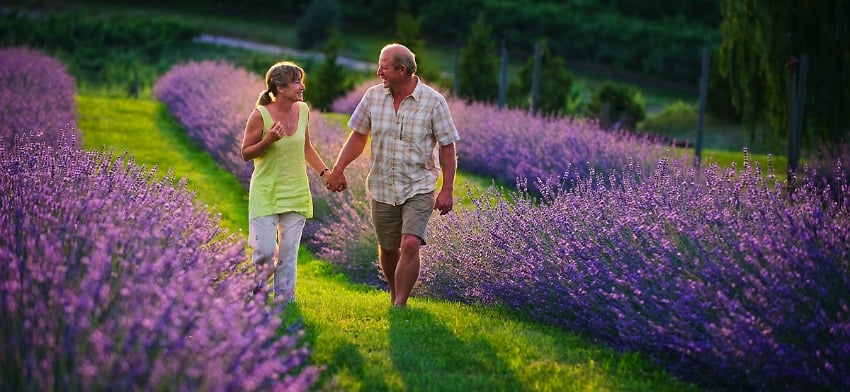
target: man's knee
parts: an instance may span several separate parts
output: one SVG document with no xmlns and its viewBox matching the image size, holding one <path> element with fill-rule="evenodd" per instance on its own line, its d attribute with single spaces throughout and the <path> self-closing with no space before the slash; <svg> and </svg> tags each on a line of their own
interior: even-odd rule
<svg viewBox="0 0 850 392">
<path fill-rule="evenodd" d="M 422 244 L 422 240 L 418 236 L 411 234 L 403 234 L 402 236 L 401 247 L 402 251 L 418 251 Z"/>
</svg>

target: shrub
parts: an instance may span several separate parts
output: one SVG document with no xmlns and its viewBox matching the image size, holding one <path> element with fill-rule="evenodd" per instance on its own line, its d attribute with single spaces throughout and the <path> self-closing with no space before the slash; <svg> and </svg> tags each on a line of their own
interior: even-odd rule
<svg viewBox="0 0 850 392">
<path fill-rule="evenodd" d="M 561 57 L 556 56 L 548 49 L 548 43 L 544 42 L 540 46 L 539 83 L 535 112 L 545 115 L 563 115 L 567 109 L 567 104 L 572 92 L 572 78 Z M 532 55 L 519 70 L 519 79 L 510 85 L 512 106 L 523 108 L 532 108 L 532 92 L 535 57 Z"/>
<path fill-rule="evenodd" d="M 459 89 L 458 94 L 470 101 L 494 102 L 497 98 L 499 85 L 498 76 L 499 60 L 496 56 L 497 50 L 491 36 L 493 28 L 485 23 L 483 14 L 479 14 L 475 21 L 470 28 L 470 33 L 464 45 L 460 50 L 459 59 Z"/>
<path fill-rule="evenodd" d="M 684 130 L 691 130 L 696 128 L 698 112 L 695 105 L 688 104 L 680 100 L 678 100 L 666 106 L 660 113 L 650 116 L 641 124 L 640 128 L 652 131 L 650 132 L 666 135 L 674 135 L 679 134 Z"/>
<path fill-rule="evenodd" d="M 19 13 L 12 12 L 0 12 L 0 45 L 29 46 L 58 57 L 68 66 L 69 72 L 77 77 L 78 82 L 97 87 L 107 86 L 120 87 L 123 91 L 137 94 L 141 86 L 150 84 L 181 45 L 188 45 L 200 31 L 175 18 L 149 18 L 125 15 L 109 16 L 85 14 L 81 12 Z"/>
<path fill-rule="evenodd" d="M 843 198 L 837 202 L 804 175 L 795 193 L 786 195 L 781 187 L 771 188 L 760 168 L 745 163 L 743 170 L 721 170 L 713 165 L 702 173 L 676 160 L 662 159 L 652 176 L 630 167 L 607 177 L 598 174 L 565 181 L 556 187 L 543 187 L 541 203 L 525 194 L 511 201 L 494 194 L 477 199 L 475 211 L 462 211 L 439 218 L 429 228 L 430 245 L 423 249 L 424 268 L 419 289 L 430 295 L 465 302 L 495 303 L 528 312 L 532 317 L 576 330 L 621 349 L 645 351 L 676 374 L 715 389 L 826 390 L 843 389 L 850 374 L 850 304 L 845 293 L 850 292 L 850 188 L 845 180 L 837 183 Z"/>
<path fill-rule="evenodd" d="M 262 78 L 243 69 L 226 62 L 202 61 L 188 63 L 176 66 L 158 79 L 154 87 L 155 97 L 167 105 L 172 114 L 186 130 L 189 137 L 205 148 L 225 168 L 233 173 L 247 189 L 253 168 L 252 162 L 245 162 L 241 156 L 241 142 L 248 117 L 255 106 L 257 98 L 265 88 Z"/>
<path fill-rule="evenodd" d="M 339 39 L 334 35 L 322 47 L 324 57 L 322 62 L 317 67 L 316 72 L 311 74 L 305 82 L 310 87 L 305 89 L 305 99 L 311 103 L 314 108 L 324 111 L 330 110 L 332 104 L 335 100 L 349 91 L 352 83 L 347 78 L 347 73 L 344 67 L 337 63 L 338 56 L 341 46 Z"/>
<path fill-rule="evenodd" d="M 117 157 L 105 152 L 77 150 L 71 138 L 62 138 L 56 147 L 32 140 L 28 132 L 3 143 L 12 148 L 0 150 L 0 258 L 3 264 L 0 274 L 0 340 L 5 352 L 0 358 L 0 390 L 259 390 L 305 390 L 316 380 L 318 369 L 304 366 L 310 354 L 299 346 L 301 332 L 296 328 L 278 337 L 281 320 L 258 299 L 247 300 L 253 279 L 236 266 L 244 260 L 243 243 L 219 228 L 217 220 L 193 200 L 183 181 L 174 186 L 171 174 L 157 182 L 155 168 L 147 172 L 125 154 Z"/>
<path fill-rule="evenodd" d="M 628 86 L 607 82 L 600 87 L 593 97 L 591 102 L 587 108 L 587 115 L 599 119 L 605 128 L 612 127 L 616 129 L 635 129 L 636 124 L 645 118 L 645 113 L 644 102 L 640 92 Z"/>
<path fill-rule="evenodd" d="M 24 131 L 37 130 L 28 134 L 44 141 L 55 140 L 59 129 L 67 128 L 73 129 L 76 123 L 75 88 L 74 80 L 60 61 L 39 51 L 22 47 L 0 48 L 0 137 L 11 137 Z"/>
</svg>

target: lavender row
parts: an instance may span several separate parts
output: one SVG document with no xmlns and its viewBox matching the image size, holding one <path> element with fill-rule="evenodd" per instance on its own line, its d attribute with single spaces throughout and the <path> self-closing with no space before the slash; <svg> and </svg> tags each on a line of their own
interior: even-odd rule
<svg viewBox="0 0 850 392">
<path fill-rule="evenodd" d="M 301 345 L 298 330 L 279 337 L 280 318 L 258 300 L 246 300 L 252 280 L 236 266 L 244 259 L 242 241 L 220 230 L 217 220 L 196 203 L 182 180 L 175 187 L 173 175 L 157 181 L 156 168 L 148 171 L 126 156 L 99 151 L 88 152 L 77 149 L 73 134 L 61 135 L 55 145 L 34 140 L 28 131 L 0 143 L 0 258 L 4 267 L 0 271 L 0 337 L 5 355 L 0 357 L 0 390 L 49 390 L 58 387 L 76 390 L 306 390 L 316 380 L 318 369 L 305 366 L 310 354 Z"/>
<path fill-rule="evenodd" d="M 157 81 L 155 92 L 184 127 L 189 135 L 207 149 L 220 164 L 235 173 L 246 188 L 251 176 L 251 166 L 242 160 L 239 148 L 248 115 L 254 106 L 258 95 L 264 88 L 260 78 L 228 63 L 207 61 L 189 63 L 174 67 Z M 362 158 L 348 167 L 346 175 L 351 186 L 351 192 L 329 193 L 316 175 L 309 176 L 316 209 L 315 219 L 309 221 L 303 234 L 309 246 L 318 256 L 347 270 L 359 281 L 375 283 L 378 275 L 374 262 L 377 255 L 364 187 L 369 161 Z M 340 126 L 330 123 L 317 111 L 311 111 L 310 120 L 311 140 L 319 153 L 329 165 L 333 163 L 346 135 Z M 352 235 L 359 240 L 351 241 Z"/>
<path fill-rule="evenodd" d="M 30 130 L 35 130 L 30 136 L 47 141 L 54 140 L 58 131 L 64 128 L 73 129 L 76 122 L 75 91 L 75 82 L 68 73 L 65 66 L 59 60 L 35 50 L 23 47 L 8 47 L 0 49 L 0 137 L 7 137 Z"/>
<path fill-rule="evenodd" d="M 712 388 L 771 390 L 844 390 L 850 375 L 850 243 L 850 189 L 846 181 L 838 180 L 838 201 L 808 174 L 791 196 L 781 187 L 770 187 L 759 167 L 746 166 L 740 171 L 711 168 L 701 173 L 673 159 L 662 159 L 652 176 L 630 167 L 604 178 L 600 174 L 576 179 L 569 177 L 556 187 L 543 187 L 544 203 L 525 195 L 509 201 L 492 192 L 476 200 L 477 208 L 436 219 L 429 232 L 431 246 L 425 247 L 422 292 L 455 301 L 503 305 L 526 311 L 538 319 L 575 329 L 621 349 L 644 351 L 679 375 Z"/>
<path fill-rule="evenodd" d="M 603 131 L 594 120 L 538 116 L 524 110 L 512 109 L 500 109 L 494 105 L 475 102 L 471 103 L 449 96 L 448 101 L 462 140 L 458 145 L 458 164 L 461 169 L 471 173 L 495 178 L 507 184 L 528 180 L 533 187 L 537 187 L 537 179 L 550 184 L 565 173 L 568 166 L 574 176 L 588 175 L 591 171 L 606 172 L 617 170 L 629 164 L 635 164 L 650 170 L 664 155 L 667 148 L 648 137 L 641 137 L 625 133 L 614 133 Z M 334 102 L 333 110 L 342 113 L 351 113 L 367 88 L 374 85 L 376 81 L 367 81 Z"/>
<path fill-rule="evenodd" d="M 248 116 L 253 109 L 258 95 L 264 88 L 262 78 L 227 62 L 203 61 L 188 63 L 174 67 L 157 80 L 154 89 L 155 97 L 167 105 L 171 113 L 186 130 L 190 138 L 212 154 L 213 158 L 227 170 L 233 173 L 247 189 L 253 166 L 242 159 L 240 150 L 242 135 Z"/>
</svg>

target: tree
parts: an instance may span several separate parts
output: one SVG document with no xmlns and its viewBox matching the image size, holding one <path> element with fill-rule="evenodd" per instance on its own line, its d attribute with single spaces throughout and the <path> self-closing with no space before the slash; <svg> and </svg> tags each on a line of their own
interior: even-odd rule
<svg viewBox="0 0 850 392">
<path fill-rule="evenodd" d="M 850 105 L 850 6 L 846 0 L 723 0 L 721 29 L 722 41 L 717 57 L 720 76 L 728 79 L 732 103 L 741 113 L 745 123 L 767 125 L 773 137 L 782 137 L 787 133 L 789 117 L 789 80 L 791 71 L 787 67 L 804 54 L 809 54 L 808 90 L 805 110 L 807 132 L 804 136 L 807 145 L 814 147 L 818 143 L 839 141 L 847 137 L 850 130 L 850 119 L 846 112 Z"/>
<path fill-rule="evenodd" d="M 485 23 L 483 14 L 479 14 L 471 28 L 471 32 L 465 46 L 461 48 L 459 56 L 459 95 L 471 101 L 494 102 L 498 92 L 498 73 L 499 61 L 496 55 L 496 48 L 491 35 L 491 27 Z"/>
<path fill-rule="evenodd" d="M 396 15 L 396 30 L 397 42 L 405 46 L 417 55 L 417 75 L 427 82 L 441 84 L 441 76 L 439 70 L 434 66 L 432 61 L 420 57 L 425 46 L 425 41 L 419 38 L 420 21 L 413 16 L 408 9 L 406 3 L 401 3 L 400 9 Z"/>
<path fill-rule="evenodd" d="M 338 34 L 335 30 L 331 30 L 329 38 L 322 46 L 322 50 L 324 57 L 324 61 L 319 65 L 315 74 L 311 75 L 309 86 L 305 91 L 306 97 L 312 106 L 323 111 L 330 110 L 334 100 L 347 92 L 352 86 L 351 81 L 346 78 L 346 73 L 342 66 L 337 63 L 338 54 L 342 46 Z"/>
<path fill-rule="evenodd" d="M 548 115 L 563 115 L 567 109 L 567 103 L 572 93 L 572 78 L 564 63 L 563 59 L 551 53 L 545 40 L 541 45 L 539 92 L 536 111 Z M 534 56 L 532 55 L 519 71 L 519 80 L 511 83 L 510 92 L 510 99 L 512 106 L 529 107 L 534 65 Z"/>
<path fill-rule="evenodd" d="M 341 22 L 342 14 L 342 9 L 338 0 L 314 0 L 297 22 L 296 31 L 299 49 L 311 49 L 324 42 L 330 37 L 331 31 L 338 30 Z"/>
</svg>

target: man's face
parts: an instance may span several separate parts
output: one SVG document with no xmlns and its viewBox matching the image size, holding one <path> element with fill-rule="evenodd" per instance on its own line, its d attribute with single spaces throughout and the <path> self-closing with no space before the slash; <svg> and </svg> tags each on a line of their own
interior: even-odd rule
<svg viewBox="0 0 850 392">
<path fill-rule="evenodd" d="M 381 53 L 379 60 L 379 64 L 377 72 L 377 76 L 381 78 L 383 82 L 383 86 L 387 88 L 392 88 L 403 77 L 404 67 L 399 68 L 395 68 L 392 63 L 392 56 L 388 53 Z"/>
</svg>

